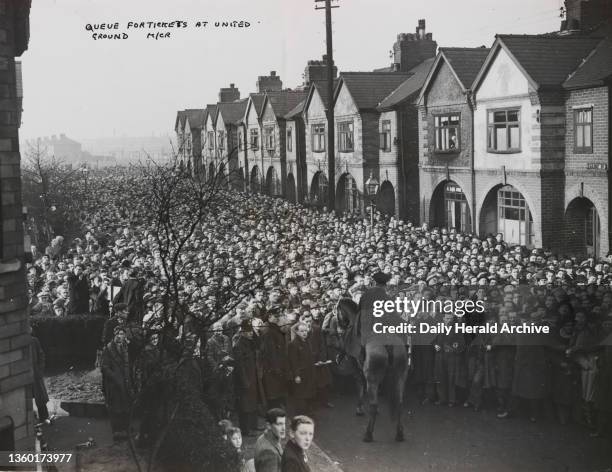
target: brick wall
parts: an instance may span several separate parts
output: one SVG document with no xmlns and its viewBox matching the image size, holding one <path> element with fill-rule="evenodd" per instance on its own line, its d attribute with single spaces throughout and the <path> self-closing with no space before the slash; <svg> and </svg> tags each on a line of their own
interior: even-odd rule
<svg viewBox="0 0 612 472">
<path fill-rule="evenodd" d="M 18 139 L 18 102 L 16 96 L 15 57 L 15 28 L 21 27 L 15 24 L 14 13 L 15 2 L 0 0 L 0 91 L 2 95 L 0 121 L 0 214 L 1 218 L 0 261 L 0 304 L 0 418 L 9 416 L 14 424 L 14 439 L 20 449 L 33 447 L 33 425 L 31 385 L 32 379 L 29 345 L 28 320 L 26 311 L 27 297 L 23 258 L 24 254 L 20 179 L 20 159 Z"/>
</svg>

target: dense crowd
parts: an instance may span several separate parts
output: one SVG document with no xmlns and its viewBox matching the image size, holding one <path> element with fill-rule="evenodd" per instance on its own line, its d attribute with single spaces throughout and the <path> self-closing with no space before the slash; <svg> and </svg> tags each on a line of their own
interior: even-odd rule
<svg viewBox="0 0 612 472">
<path fill-rule="evenodd" d="M 362 294 L 374 284 L 373 274 L 388 273 L 388 291 L 411 285 L 424 297 L 483 300 L 486 312 L 466 318 L 470 324 L 534 322 L 551 326 L 551 334 L 528 345 L 505 335 L 439 336 L 413 347 L 411 383 L 419 386 L 421 401 L 449 405 L 462 404 L 480 409 L 490 396 L 496 399 L 500 419 L 519 412 L 519 399 L 527 400 L 528 415 L 534 422 L 542 405 L 555 406 L 559 420 L 564 423 L 573 416 L 590 426 L 594 434 L 602 434 L 612 411 L 612 351 L 606 338 L 612 331 L 612 254 L 603 260 L 585 259 L 507 244 L 500 233 L 482 238 L 443 228 L 431 228 L 377 214 L 373 226 L 369 219 L 323 211 L 260 195 L 221 190 L 223 203 L 205 219 L 180 255 L 180 291 L 199 318 L 214 317 L 217 322 L 199 335 L 197 349 L 210 379 L 209 399 L 219 420 L 236 410 L 244 434 L 257 430 L 257 412 L 263 408 L 286 407 L 289 396 L 297 413 L 312 413 L 313 402 L 330 407 L 327 394 L 344 369 L 334 361 L 343 350 L 335 308 L 342 297 L 358 302 Z M 83 237 L 68 242 L 58 235 L 44 252 L 34 252 L 34 261 L 28 268 L 32 315 L 59 316 L 91 313 L 151 326 L 156 322 L 164 278 L 156 238 L 147 219 L 149 205 L 128 169 L 110 169 L 90 175 L 91 212 L 84 223 Z M 113 341 L 114 329 L 105 330 L 103 346 Z M 418 315 L 418 320 L 438 321 L 436 313 Z"/>
</svg>

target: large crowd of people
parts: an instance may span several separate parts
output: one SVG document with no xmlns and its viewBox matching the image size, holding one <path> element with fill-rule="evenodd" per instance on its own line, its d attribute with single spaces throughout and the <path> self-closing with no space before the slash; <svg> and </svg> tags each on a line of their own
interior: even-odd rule
<svg viewBox="0 0 612 472">
<path fill-rule="evenodd" d="M 291 404 L 297 414 L 311 414 L 316 406 L 331 407 L 328 396 L 333 384 L 340 382 L 343 367 L 334 361 L 343 350 L 335 306 L 342 297 L 358 301 L 373 282 L 374 273 L 387 273 L 389 292 L 401 286 L 415 287 L 424 298 L 472 299 L 484 302 L 485 312 L 465 318 L 472 324 L 531 322 L 551 326 L 551 335 L 528 344 L 506 335 L 437 336 L 413 346 L 410 382 L 419 388 L 420 401 L 453 406 L 458 404 L 480 409 L 495 397 L 499 419 L 520 413 L 523 398 L 528 416 L 533 421 L 550 406 L 562 424 L 573 419 L 586 423 L 594 434 L 603 434 L 612 413 L 612 351 L 608 337 L 612 330 L 612 254 L 604 259 L 580 258 L 507 244 L 501 234 L 479 237 L 444 228 L 431 228 L 377 214 L 372 226 L 368 218 L 323 211 L 258 194 L 222 190 L 222 203 L 205 218 L 180 255 L 180 291 L 198 317 L 215 319 L 213 326 L 198 335 L 197 350 L 208 372 L 210 406 L 220 420 L 236 413 L 244 435 L 258 430 L 257 412 Z M 90 173 L 91 212 L 83 223 L 83 237 L 68 242 L 58 235 L 44 251 L 36 252 L 28 270 L 32 315 L 56 316 L 94 314 L 116 318 L 120 312 L 126 320 L 149 326 L 155 323 L 164 279 L 159 248 L 148 219 L 148 204 L 129 170 L 120 168 Z M 112 342 L 117 330 L 116 323 L 105 330 L 103 346 Z M 414 320 L 443 321 L 442 314 L 422 313 Z"/>
</svg>

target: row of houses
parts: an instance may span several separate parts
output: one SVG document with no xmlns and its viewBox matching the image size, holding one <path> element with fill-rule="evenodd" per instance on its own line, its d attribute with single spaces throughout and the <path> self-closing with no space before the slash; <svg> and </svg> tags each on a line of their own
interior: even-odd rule
<svg viewBox="0 0 612 472">
<path fill-rule="evenodd" d="M 228 163 L 233 185 L 241 189 L 285 198 L 291 201 L 349 212 L 364 212 L 372 202 L 383 212 L 413 221 L 481 235 L 502 233 L 506 241 L 530 247 L 546 247 L 569 254 L 604 256 L 609 250 L 610 192 L 609 188 L 612 64 L 612 43 L 609 36 L 609 23 L 601 23 L 601 15 L 587 24 L 572 0 L 565 1 L 569 12 L 578 17 L 566 19 L 559 32 L 536 35 L 497 35 L 489 48 L 439 48 L 421 19 L 414 34 L 399 34 L 393 48 L 393 62 L 389 67 L 365 72 L 334 72 L 333 96 L 327 96 L 326 61 L 308 61 L 302 86 L 284 90 L 280 79 L 274 72 L 258 78 L 257 91 L 242 99 L 234 85 L 220 90 L 218 103 L 199 109 L 178 111 L 175 125 L 181 158 L 197 173 L 210 175 L 222 163 Z M 326 109 L 333 105 L 335 120 L 335 203 L 328 202 Z M 368 193 L 366 182 L 378 183 L 376 195 Z"/>
</svg>

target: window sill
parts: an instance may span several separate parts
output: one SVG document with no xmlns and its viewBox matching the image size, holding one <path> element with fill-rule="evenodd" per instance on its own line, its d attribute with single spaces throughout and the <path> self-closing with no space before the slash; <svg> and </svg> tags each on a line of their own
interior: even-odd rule
<svg viewBox="0 0 612 472">
<path fill-rule="evenodd" d="M 324 153 L 327 151 L 323 150 L 314 150 L 311 152 L 318 153 Z"/>
<path fill-rule="evenodd" d="M 338 150 L 338 152 L 345 153 L 353 153 L 354 151 L 354 149 L 341 149 L 343 150 Z"/>
<path fill-rule="evenodd" d="M 487 149 L 487 153 L 494 154 L 517 154 L 522 152 L 522 150 L 521 149 L 517 149 L 501 151 L 492 149 Z"/>
<path fill-rule="evenodd" d="M 460 153 L 461 151 L 461 149 L 455 149 L 451 150 L 434 150 L 435 155 L 436 154 L 447 155 L 455 155 Z"/>
<path fill-rule="evenodd" d="M 593 154 L 593 152 L 592 148 L 575 148 L 574 150 L 574 154 Z"/>
</svg>

